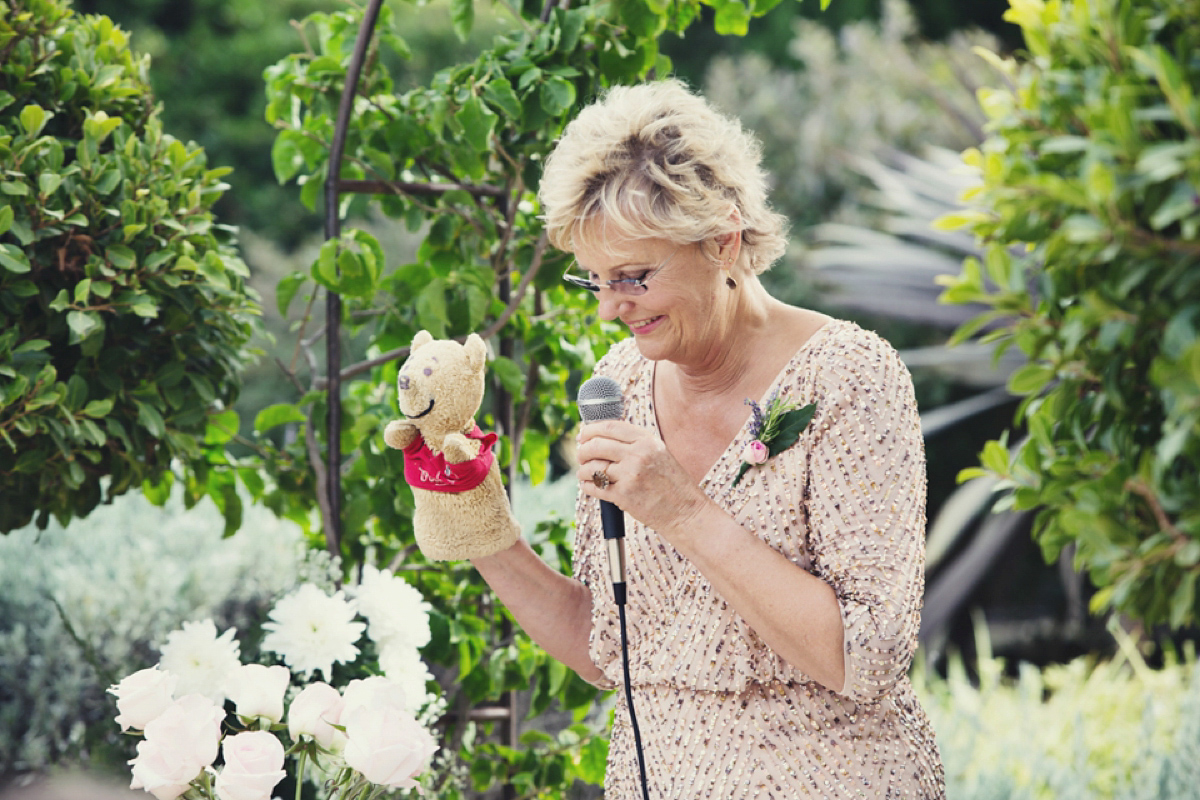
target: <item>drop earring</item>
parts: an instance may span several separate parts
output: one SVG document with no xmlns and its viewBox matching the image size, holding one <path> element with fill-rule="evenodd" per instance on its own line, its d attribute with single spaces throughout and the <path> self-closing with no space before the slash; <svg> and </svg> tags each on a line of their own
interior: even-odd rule
<svg viewBox="0 0 1200 800">
<path fill-rule="evenodd" d="M 735 279 L 731 276 L 727 275 L 725 279 L 726 286 L 732 289 L 736 289 L 738 285 Z"/>
</svg>

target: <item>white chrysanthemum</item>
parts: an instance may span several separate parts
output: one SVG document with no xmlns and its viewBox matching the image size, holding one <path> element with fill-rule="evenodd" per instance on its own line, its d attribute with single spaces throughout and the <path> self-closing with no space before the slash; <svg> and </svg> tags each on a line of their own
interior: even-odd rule
<svg viewBox="0 0 1200 800">
<path fill-rule="evenodd" d="M 220 707 L 226 699 L 226 681 L 229 675 L 240 667 L 240 646 L 234 638 L 237 629 L 231 627 L 218 637 L 215 623 L 210 619 L 196 622 L 185 622 L 181 628 L 168 634 L 166 642 L 160 649 L 161 657 L 159 666 L 179 678 L 174 694 L 177 698 L 198 693 L 210 699 Z"/>
<path fill-rule="evenodd" d="M 263 648 L 280 654 L 293 671 L 309 676 L 319 669 L 326 680 L 330 680 L 333 663 L 348 663 L 357 657 L 359 650 L 356 644 L 366 626 L 354 620 L 356 607 L 339 591 L 330 597 L 313 584 L 304 584 L 294 592 L 279 600 L 269 614 L 271 621 L 262 625 L 268 632 L 262 643 Z"/>
<path fill-rule="evenodd" d="M 382 649 L 398 646 L 420 649 L 430 641 L 429 611 L 431 607 L 418 590 L 402 578 L 388 571 L 380 570 L 370 565 L 366 565 L 356 594 L 359 612 L 369 620 L 368 636 Z"/>
<path fill-rule="evenodd" d="M 400 686 L 403 691 L 405 709 L 415 715 L 432 699 L 427 691 L 426 682 L 434 679 L 416 648 L 394 645 L 381 648 L 378 659 L 380 668 L 386 677 Z"/>
</svg>

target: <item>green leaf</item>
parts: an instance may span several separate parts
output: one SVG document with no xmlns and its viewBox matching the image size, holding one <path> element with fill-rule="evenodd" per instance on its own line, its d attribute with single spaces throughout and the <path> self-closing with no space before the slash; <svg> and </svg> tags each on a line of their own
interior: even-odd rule
<svg viewBox="0 0 1200 800">
<path fill-rule="evenodd" d="M 506 357 L 499 356 L 489 366 L 504 388 L 516 398 L 523 399 L 525 382 L 525 375 L 521 368 L 513 360 Z"/>
<path fill-rule="evenodd" d="M 67 313 L 67 322 L 71 333 L 70 344 L 77 344 L 103 328 L 103 324 L 97 312 L 91 312 L 72 310 Z"/>
<path fill-rule="evenodd" d="M 714 20 L 714 27 L 717 32 L 723 35 L 745 36 L 752 16 L 750 10 L 739 0 L 726 0 L 714 4 L 716 8 Z"/>
<path fill-rule="evenodd" d="M 171 472 L 164 472 L 158 482 L 147 479 L 142 483 L 142 492 L 146 499 L 153 505 L 160 507 L 164 505 L 170 497 L 175 478 Z"/>
<path fill-rule="evenodd" d="M 461 124 L 468 144 L 476 151 L 481 153 L 488 152 L 491 148 L 491 138 L 497 119 L 496 114 L 486 107 L 479 97 L 472 95 L 455 115 L 455 119 Z"/>
<path fill-rule="evenodd" d="M 522 105 L 510 83 L 505 77 L 498 77 L 485 84 L 483 91 L 483 99 L 498 110 L 503 113 L 510 123 L 519 125 L 523 111 Z"/>
<path fill-rule="evenodd" d="M 19 248 L 12 245 L 4 244 L 0 244 L 0 266 L 2 266 L 8 271 L 15 274 L 22 274 L 30 272 L 31 266 L 25 253 Z"/>
<path fill-rule="evenodd" d="M 1169 196 L 1155 210 L 1150 218 L 1151 227 L 1156 230 L 1162 230 L 1186 217 L 1200 212 L 1200 197 L 1190 180 L 1182 179 L 1176 182 Z"/>
<path fill-rule="evenodd" d="M 271 405 L 261 410 L 255 417 L 254 428 L 256 432 L 263 433 L 281 425 L 297 422 L 305 422 L 307 418 L 303 412 L 296 406 L 292 404 L 281 403 Z"/>
<path fill-rule="evenodd" d="M 8 231 L 12 225 L 14 218 L 14 211 L 12 206 L 7 204 L 0 207 L 0 236 Z"/>
<path fill-rule="evenodd" d="M 328 239 L 320 249 L 317 261 L 312 268 L 312 277 L 324 287 L 336 292 L 339 278 L 337 260 L 337 255 L 342 243 L 338 239 Z"/>
<path fill-rule="evenodd" d="M 158 409 L 139 400 L 134 401 L 137 408 L 137 416 L 139 424 L 149 432 L 154 438 L 161 439 L 166 435 L 166 427 L 164 419 Z"/>
<path fill-rule="evenodd" d="M 1022 366 L 1012 373 L 1007 384 L 1009 390 L 1015 394 L 1026 395 L 1039 393 L 1055 376 L 1054 370 L 1046 365 L 1035 363 L 1031 363 Z"/>
<path fill-rule="evenodd" d="M 451 17 L 453 30 L 460 40 L 467 41 L 473 26 L 474 16 L 473 0 L 451 0 Z"/>
<path fill-rule="evenodd" d="M 301 272 L 296 271 L 280 279 L 276 287 L 276 300 L 277 308 L 281 316 L 286 317 L 291 303 L 301 286 L 308 280 L 308 276 Z"/>
<path fill-rule="evenodd" d="M 272 146 L 271 154 L 273 170 L 278 183 L 282 185 L 295 176 L 304 165 L 304 158 L 295 140 L 299 133 L 285 130 L 277 136 Z"/>
<path fill-rule="evenodd" d="M 56 173 L 50 172 L 43 172 L 38 176 L 39 190 L 39 196 L 43 197 L 47 197 L 55 192 L 62 183 L 62 177 Z"/>
<path fill-rule="evenodd" d="M 136 264 L 136 254 L 132 249 L 124 245 L 116 244 L 111 244 L 105 251 L 106 258 L 112 265 L 120 269 L 130 269 Z"/>
<path fill-rule="evenodd" d="M 1007 450 L 999 441 L 991 440 L 986 443 L 980 457 L 984 468 L 997 475 L 1006 476 L 1009 471 L 1009 459 Z"/>
<path fill-rule="evenodd" d="M 28 136 L 35 137 L 39 135 L 45 124 L 54 114 L 49 114 L 37 104 L 30 104 L 24 107 L 19 115 L 19 119 Z"/>
<path fill-rule="evenodd" d="M 783 414 L 776 433 L 768 444 L 768 450 L 771 457 L 775 456 L 791 447 L 797 440 L 801 432 L 808 426 L 816 411 L 816 403 L 811 403 L 798 409 L 793 409 Z"/>
<path fill-rule="evenodd" d="M 549 116 L 556 117 L 562 115 L 575 104 L 576 96 L 576 91 L 573 83 L 561 77 L 552 76 L 543 83 L 540 89 L 539 98 L 541 107 Z"/>
<path fill-rule="evenodd" d="M 416 298 L 416 306 L 418 323 L 420 327 L 430 331 L 434 338 L 444 338 L 448 319 L 444 280 L 440 278 L 435 278 L 420 291 Z"/>
<path fill-rule="evenodd" d="M 108 398 L 89 401 L 82 411 L 83 415 L 93 418 L 104 418 L 110 414 L 114 405 L 114 398 Z"/>
<path fill-rule="evenodd" d="M 217 413 L 209 415 L 205 433 L 204 444 L 209 445 L 223 445 L 232 440 L 238 433 L 240 421 L 238 413 L 231 408 Z"/>
<path fill-rule="evenodd" d="M 1194 571 L 1189 571 L 1182 575 L 1178 586 L 1172 596 L 1170 608 L 1170 623 L 1173 628 L 1179 629 L 1196 619 L 1196 584 L 1200 574 Z"/>
</svg>

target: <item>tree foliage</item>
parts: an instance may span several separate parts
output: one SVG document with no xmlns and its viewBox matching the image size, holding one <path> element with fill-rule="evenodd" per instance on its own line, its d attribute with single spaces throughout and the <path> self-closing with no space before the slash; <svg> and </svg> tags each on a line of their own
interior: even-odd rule
<svg viewBox="0 0 1200 800">
<path fill-rule="evenodd" d="M 969 259 L 945 292 L 946 301 L 984 303 L 991 308 L 959 331 L 962 340 L 992 321 L 999 327 L 984 337 L 1002 350 L 1015 345 L 1030 361 L 1010 378 L 1009 389 L 1025 397 L 1016 419 L 1027 432 L 1019 442 L 993 441 L 982 452 L 983 469 L 1002 477 L 1016 509 L 1040 509 L 1034 533 L 1049 560 L 1073 542 L 1077 567 L 1086 568 L 1097 588 L 1092 609 L 1113 609 L 1148 622 L 1184 626 L 1197 620 L 1200 561 L 1200 394 L 1200 194 L 1200 27 L 1200 1 L 1014 0 L 1008 17 L 1022 27 L 1029 51 L 1020 60 L 992 60 L 1012 85 L 982 93 L 982 103 L 991 120 L 985 144 L 967 156 L 983 180 L 971 199 L 978 209 L 944 219 L 944 225 L 967 224 L 985 243 L 983 260 Z"/>
<path fill-rule="evenodd" d="M 0 366 L 0 475 L 3 479 L 0 532 L 23 526 L 35 516 L 43 527 L 51 514 L 63 521 L 89 513 L 101 500 L 163 478 L 178 461 L 197 495 L 207 492 L 206 432 L 236 395 L 257 307 L 245 288 L 246 269 L 236 254 L 229 231 L 216 224 L 210 209 L 225 188 L 222 169 L 208 169 L 204 152 L 163 132 L 147 80 L 148 61 L 131 53 L 126 34 L 104 17 L 76 17 L 60 0 L 6 0 L 0 8 Z"/>
</svg>

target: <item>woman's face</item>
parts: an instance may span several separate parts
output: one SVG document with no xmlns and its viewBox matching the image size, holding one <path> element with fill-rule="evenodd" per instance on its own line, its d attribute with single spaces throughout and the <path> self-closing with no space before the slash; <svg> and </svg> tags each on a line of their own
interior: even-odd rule
<svg viewBox="0 0 1200 800">
<path fill-rule="evenodd" d="M 685 365 L 701 366 L 710 358 L 721 341 L 723 310 L 717 289 L 725 289 L 723 275 L 718 267 L 705 257 L 697 245 L 680 245 L 665 239 L 612 239 L 605 241 L 589 237 L 587 241 L 577 244 L 574 252 L 579 271 L 600 286 L 597 296 L 599 316 L 606 320 L 620 320 L 632 333 L 643 356 L 652 360 L 667 360 Z M 631 279 L 645 280 L 646 292 L 640 295 L 624 294 L 608 287 L 608 280 Z"/>
</svg>

